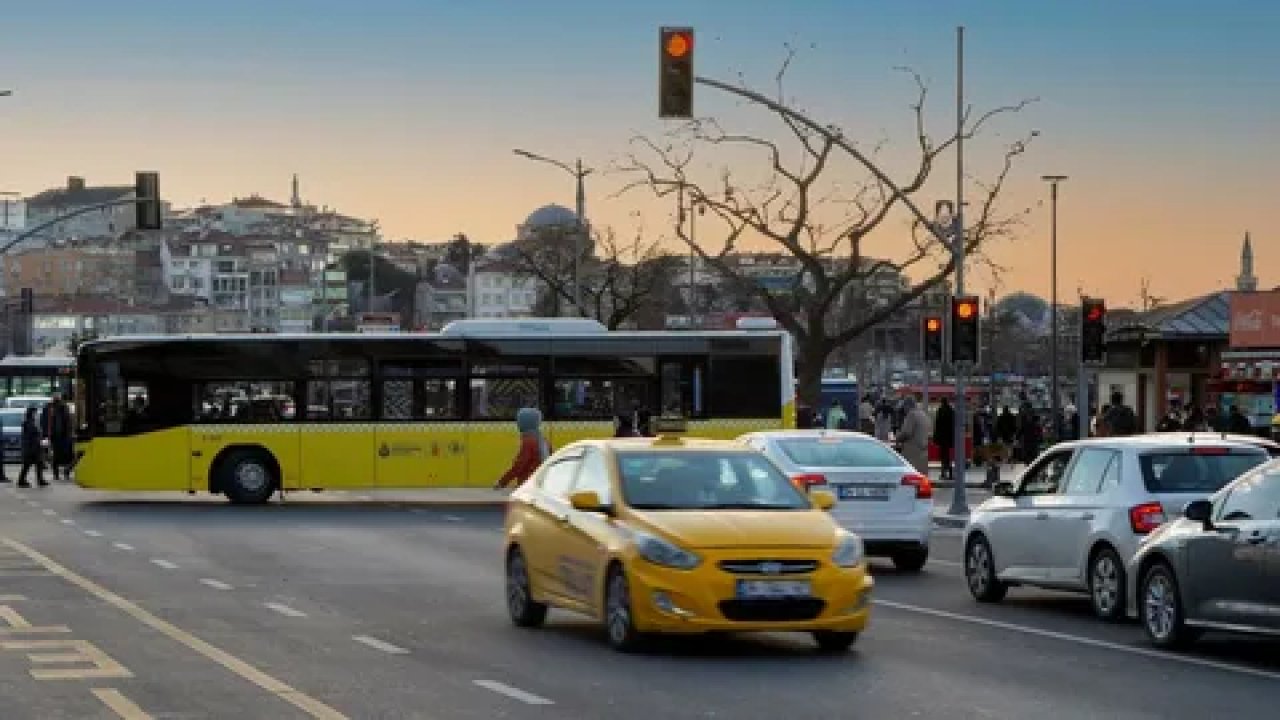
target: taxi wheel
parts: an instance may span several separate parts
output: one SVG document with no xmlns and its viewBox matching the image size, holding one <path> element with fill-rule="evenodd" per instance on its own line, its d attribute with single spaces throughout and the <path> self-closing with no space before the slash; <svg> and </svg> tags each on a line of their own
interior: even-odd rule
<svg viewBox="0 0 1280 720">
<path fill-rule="evenodd" d="M 899 551 L 893 554 L 892 559 L 896 569 L 903 572 L 918 572 L 922 570 L 928 561 L 929 550 L 928 546 L 920 546 L 905 550 Z"/>
<path fill-rule="evenodd" d="M 985 536 L 978 534 L 971 539 L 966 547 L 964 569 L 968 587 L 973 597 L 980 602 L 998 602 L 1004 599 L 1008 590 L 1008 585 L 997 578 L 995 571 L 994 557 L 989 543 Z"/>
<path fill-rule="evenodd" d="M 848 651 L 858 638 L 858 632 L 821 630 L 812 632 L 813 637 L 820 650 L 827 653 L 838 653 Z"/>
<path fill-rule="evenodd" d="M 611 647 L 622 652 L 632 652 L 640 648 L 644 639 L 642 634 L 635 630 L 630 591 L 625 572 L 620 565 L 615 564 L 610 568 L 606 583 L 604 622 L 607 639 Z"/>
<path fill-rule="evenodd" d="M 541 626 L 547 617 L 548 607 L 533 600 L 530 584 L 527 562 L 519 547 L 512 547 L 508 554 L 506 569 L 506 593 L 508 609 L 512 622 L 519 627 L 532 628 Z"/>
</svg>

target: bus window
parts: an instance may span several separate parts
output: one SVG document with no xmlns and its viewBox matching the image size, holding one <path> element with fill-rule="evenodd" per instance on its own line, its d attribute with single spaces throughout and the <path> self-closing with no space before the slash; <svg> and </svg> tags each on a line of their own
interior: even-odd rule
<svg viewBox="0 0 1280 720">
<path fill-rule="evenodd" d="M 542 408 L 539 378 L 472 378 L 471 383 L 471 418 L 479 420 L 509 420 L 514 419 L 518 410 L 527 407 Z"/>
<path fill-rule="evenodd" d="M 372 382 L 369 378 L 370 367 L 367 358 L 355 356 L 312 360 L 307 367 L 311 376 L 307 381 L 305 417 L 309 420 L 338 420 L 342 421 L 367 420 L 373 417 L 371 397 Z"/>
<path fill-rule="evenodd" d="M 198 387 L 196 413 L 200 422 L 219 423 L 266 423 L 290 421 L 295 418 L 294 397 L 294 383 L 286 381 L 224 381 L 206 383 Z"/>
<path fill-rule="evenodd" d="M 771 391 L 778 386 L 781 370 L 779 360 L 775 355 L 713 355 L 708 394 L 713 416 L 727 418 L 771 418 L 781 414 L 781 393 Z"/>
<path fill-rule="evenodd" d="M 381 385 L 381 405 L 380 418 L 386 420 L 435 420 L 458 419 L 460 414 L 457 394 L 460 386 L 461 364 L 456 362 L 426 359 L 403 362 L 387 363 L 380 365 Z"/>
<path fill-rule="evenodd" d="M 652 407 L 648 380 L 621 378 L 617 379 L 556 379 L 555 384 L 555 417 L 563 419 L 609 419 L 621 414 Z"/>
<path fill-rule="evenodd" d="M 667 415 L 676 415 L 684 417 L 706 417 L 706 410 L 704 401 L 705 383 L 704 362 L 701 358 L 688 360 L 664 360 L 661 365 L 660 380 L 660 413 Z"/>
</svg>

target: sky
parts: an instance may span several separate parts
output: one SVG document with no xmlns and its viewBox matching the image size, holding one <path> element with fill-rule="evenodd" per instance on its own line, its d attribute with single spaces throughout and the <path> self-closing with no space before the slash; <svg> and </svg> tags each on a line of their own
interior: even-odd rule
<svg viewBox="0 0 1280 720">
<path fill-rule="evenodd" d="M 986 249 L 1000 273 L 974 267 L 969 289 L 1050 293 L 1049 194 L 1041 175 L 1065 174 L 1058 205 L 1058 296 L 1097 295 L 1113 306 L 1134 305 L 1144 278 L 1154 295 L 1175 300 L 1233 285 L 1242 237 L 1251 230 L 1262 286 L 1280 285 L 1280 230 L 1269 224 L 1280 183 L 1280 4 L 1270 0 L 1078 0 L 1073 2 L 870 0 L 649 0 L 642 2 L 567 0 L 345 0 L 45 0 L 0 3 L 0 87 L 15 93 L 0 100 L 0 190 L 32 194 L 78 174 L 93 184 L 128 184 L 137 169 L 160 171 L 164 198 L 178 207 L 256 193 L 287 201 L 291 176 L 298 173 L 305 201 L 378 220 L 389 239 L 443 240 L 461 231 L 482 242 L 507 242 L 530 211 L 547 203 L 573 204 L 573 179 L 561 170 L 514 156 L 515 147 L 597 169 L 587 180 L 587 216 L 595 226 L 668 238 L 673 206 L 641 188 L 622 192 L 630 177 L 618 170 L 637 149 L 636 137 L 659 138 L 673 126 L 656 118 L 657 28 L 663 24 L 695 27 L 697 74 L 775 93 L 775 73 L 793 48 L 784 91 L 788 101 L 865 148 L 881 146 L 875 161 L 899 181 L 916 171 L 912 77 L 894 68 L 910 67 L 929 84 L 926 118 L 932 137 L 946 138 L 955 125 L 955 27 L 965 26 L 965 94 L 975 111 L 1037 97 L 1020 113 L 1000 116 L 965 149 L 968 201 L 975 204 L 1007 144 L 1035 130 L 1037 137 L 1013 169 L 1000 202 L 1003 217 L 1024 217 L 1015 234 Z M 786 130 L 761 109 L 700 85 L 695 100 L 698 116 L 714 118 L 726 130 L 787 142 Z M 760 154 L 700 148 L 694 168 L 711 185 L 726 166 L 741 183 L 765 177 Z M 909 249 L 907 215 L 895 212 L 868 240 L 867 253 L 901 258 Z M 947 153 L 917 201 L 925 209 L 955 193 L 955 154 Z M 866 175 L 843 157 L 823 174 L 833 191 L 846 192 Z M 709 217 L 698 224 L 698 241 L 714 251 L 724 231 Z"/>
</svg>

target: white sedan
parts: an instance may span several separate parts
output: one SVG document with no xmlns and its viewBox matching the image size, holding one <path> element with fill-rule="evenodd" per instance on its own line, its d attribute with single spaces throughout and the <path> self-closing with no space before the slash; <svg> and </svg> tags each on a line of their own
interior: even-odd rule
<svg viewBox="0 0 1280 720">
<path fill-rule="evenodd" d="M 927 477 L 920 474 L 892 448 L 870 436 L 857 432 L 817 430 L 756 432 L 741 436 L 738 440 L 768 455 L 801 488 L 823 487 L 837 497 L 837 503 L 832 512 L 837 522 L 862 537 L 867 555 L 891 558 L 898 569 L 913 572 L 921 570 L 927 561 L 932 525 L 933 489 Z"/>
</svg>

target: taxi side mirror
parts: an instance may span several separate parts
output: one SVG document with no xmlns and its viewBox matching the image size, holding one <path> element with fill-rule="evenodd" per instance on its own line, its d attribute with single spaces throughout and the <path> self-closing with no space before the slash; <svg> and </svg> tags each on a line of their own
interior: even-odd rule
<svg viewBox="0 0 1280 720">
<path fill-rule="evenodd" d="M 813 507 L 819 510 L 828 511 L 835 507 L 836 503 L 836 498 L 829 490 L 810 490 L 810 500 Z"/>
<path fill-rule="evenodd" d="M 597 512 L 607 514 L 611 514 L 611 508 L 602 504 L 601 500 L 597 492 L 588 490 L 572 492 L 569 497 L 569 501 L 572 508 L 579 511 L 588 512 Z"/>
</svg>

